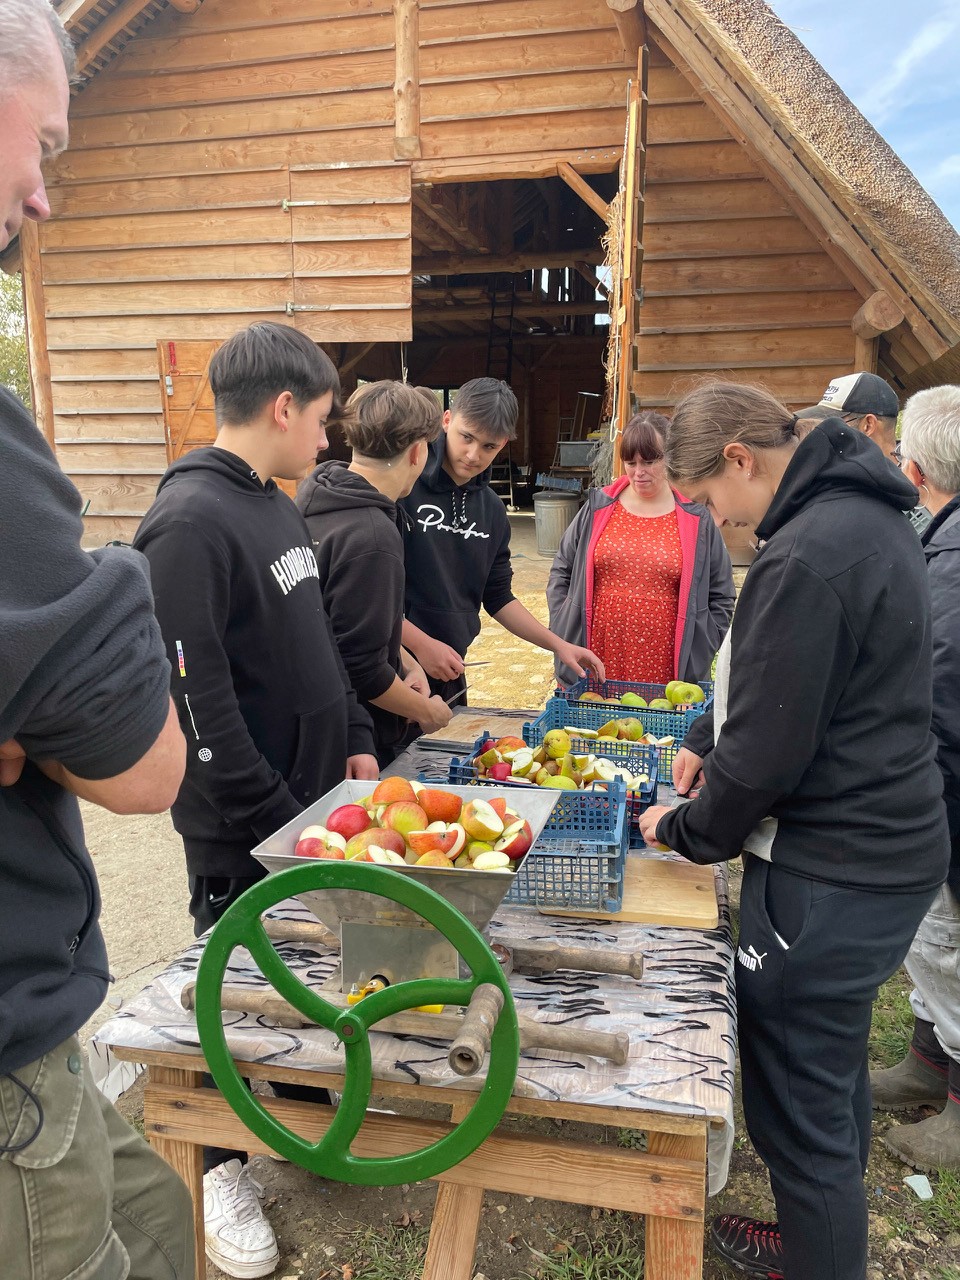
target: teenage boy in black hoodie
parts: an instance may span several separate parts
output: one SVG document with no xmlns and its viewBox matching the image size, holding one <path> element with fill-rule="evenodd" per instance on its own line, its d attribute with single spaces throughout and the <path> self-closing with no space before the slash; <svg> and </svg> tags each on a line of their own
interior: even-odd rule
<svg viewBox="0 0 960 1280">
<path fill-rule="evenodd" d="M 604 666 L 590 650 L 564 641 L 538 622 L 513 594 L 510 555 L 510 527 L 504 504 L 489 485 L 491 465 L 506 443 L 515 438 L 518 407 L 513 391 L 504 381 L 479 377 L 461 386 L 452 409 L 443 414 L 443 433 L 430 447 L 430 454 L 422 474 L 410 495 L 400 503 L 409 518 L 404 534 L 406 569 L 406 615 L 402 640 L 427 672 L 433 693 L 465 706 L 464 654 L 480 630 L 480 606 L 514 635 L 550 652 L 580 676 L 587 667 L 603 680 Z"/>
<path fill-rule="evenodd" d="M 422 669 L 401 648 L 405 580 L 403 542 L 397 523 L 396 501 L 409 493 L 423 469 L 430 444 L 441 432 L 441 410 L 435 397 L 398 381 L 382 381 L 361 386 L 350 399 L 342 430 L 354 456 L 349 465 L 341 461 L 324 461 L 301 485 L 296 500 L 311 533 L 320 574 L 321 589 L 339 649 L 357 695 L 373 719 L 378 758 L 383 766 L 395 758 L 411 720 L 425 733 L 444 728 L 453 714 L 440 697 L 430 695 Z"/>
<path fill-rule="evenodd" d="M 212 926 L 234 900 L 266 873 L 248 851 L 345 777 L 374 779 L 378 776 L 370 719 L 357 703 L 337 649 L 324 607 L 309 533 L 296 507 L 271 478 L 299 479 L 326 445 L 324 426 L 333 413 L 340 382 L 331 361 L 308 337 L 287 326 L 264 322 L 237 333 L 216 352 L 209 368 L 219 430 L 214 446 L 192 452 L 169 467 L 134 542 L 150 561 L 156 611 L 172 667 L 172 693 L 188 743 L 186 778 L 171 814 L 184 841 L 196 934 Z M 271 1274 L 278 1257 L 276 1241 L 244 1172 L 241 1153 L 220 1150 L 206 1153 L 205 1206 L 207 1254 L 226 1274 L 249 1277 Z"/>
</svg>

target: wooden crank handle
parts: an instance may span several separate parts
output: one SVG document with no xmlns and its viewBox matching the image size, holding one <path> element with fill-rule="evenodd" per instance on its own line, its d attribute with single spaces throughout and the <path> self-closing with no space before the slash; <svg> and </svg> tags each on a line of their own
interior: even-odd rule
<svg viewBox="0 0 960 1280">
<path fill-rule="evenodd" d="M 335 935 L 318 922 L 302 920 L 286 920 L 271 918 L 262 918 L 261 923 L 268 938 L 275 942 L 299 942 L 318 945 L 328 949 L 339 949 L 340 943 Z"/>
<path fill-rule="evenodd" d="M 448 1054 L 448 1064 L 457 1074 L 464 1077 L 474 1075 L 481 1067 L 490 1049 L 491 1038 L 503 1004 L 503 992 L 490 983 L 482 983 L 474 990 L 463 1018 L 461 1026 L 451 1044 Z"/>
<path fill-rule="evenodd" d="M 298 1029 L 312 1025 L 307 1018 L 276 993 L 264 990 L 252 990 L 239 986 L 224 985 L 221 991 L 220 1008 L 225 1011 L 246 1013 L 255 1016 L 265 1016 L 280 1027 Z M 195 982 L 188 982 L 181 991 L 181 1003 L 186 1010 L 195 1010 Z"/>
<path fill-rule="evenodd" d="M 629 1054 L 629 1035 L 625 1032 L 608 1033 L 586 1028 L 537 1022 L 529 1018 L 519 1017 L 521 1050 L 540 1048 L 605 1058 L 618 1066 L 626 1065 Z"/>
<path fill-rule="evenodd" d="M 625 955 L 602 951 L 598 948 L 570 947 L 549 944 L 542 946 L 512 946 L 514 969 L 534 969 L 544 973 L 549 973 L 559 969 L 568 969 L 581 972 L 620 975 L 641 979 L 643 972 L 643 957 L 639 954 Z"/>
</svg>

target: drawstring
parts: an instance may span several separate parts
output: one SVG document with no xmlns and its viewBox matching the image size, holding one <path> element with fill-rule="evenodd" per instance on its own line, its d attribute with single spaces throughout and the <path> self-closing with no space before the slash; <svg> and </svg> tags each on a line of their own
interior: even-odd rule
<svg viewBox="0 0 960 1280">
<path fill-rule="evenodd" d="M 0 1154 L 15 1154 L 27 1148 L 37 1139 L 44 1125 L 44 1116 L 41 1102 L 33 1090 L 12 1073 L 6 1073 L 6 1077 L 19 1087 L 25 1096 L 24 1106 L 27 1100 L 32 1103 L 37 1113 L 37 1120 L 35 1128 L 28 1138 L 16 1144 L 8 1144 L 0 1143 Z"/>
</svg>

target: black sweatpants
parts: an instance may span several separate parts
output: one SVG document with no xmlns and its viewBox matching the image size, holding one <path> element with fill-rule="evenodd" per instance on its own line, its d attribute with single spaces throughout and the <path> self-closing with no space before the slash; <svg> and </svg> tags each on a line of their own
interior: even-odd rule
<svg viewBox="0 0 960 1280">
<path fill-rule="evenodd" d="M 872 1007 L 879 987 L 900 965 L 935 892 L 869 892 L 806 879 L 745 854 L 738 947 L 735 961 L 744 1114 L 751 1141 L 769 1170 L 782 1236 L 785 1280 L 865 1280 L 867 1259 L 867 1208 L 863 1178 L 870 1146 L 871 1114 L 867 1053 Z"/>
<path fill-rule="evenodd" d="M 239 898 L 244 891 L 264 878 L 267 873 L 264 868 L 258 876 L 233 878 L 189 876 L 188 881 L 191 895 L 189 909 L 194 921 L 194 932 L 197 937 L 217 923 L 229 906 Z M 331 1098 L 328 1089 L 277 1082 L 269 1082 L 276 1095 L 288 1099 L 325 1104 L 330 1104 Z M 223 1148 L 205 1147 L 203 1155 L 204 1173 L 233 1158 L 246 1162 L 247 1152 Z M 212 1078 L 207 1077 L 204 1082 L 212 1084 Z"/>
</svg>

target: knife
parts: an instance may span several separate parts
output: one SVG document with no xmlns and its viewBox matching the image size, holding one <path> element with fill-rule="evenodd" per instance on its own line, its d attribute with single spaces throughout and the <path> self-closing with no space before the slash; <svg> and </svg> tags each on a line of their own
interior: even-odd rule
<svg viewBox="0 0 960 1280">
<path fill-rule="evenodd" d="M 471 687 L 468 683 L 463 689 L 458 691 L 449 698 L 445 700 L 445 705 L 450 706 L 462 697 Z"/>
</svg>

